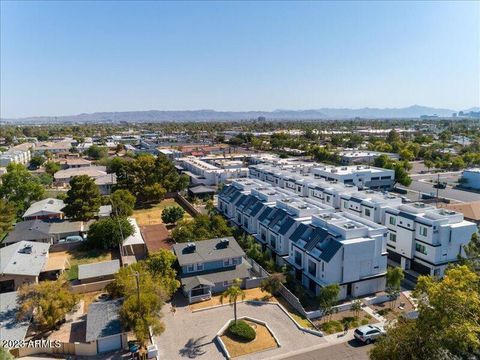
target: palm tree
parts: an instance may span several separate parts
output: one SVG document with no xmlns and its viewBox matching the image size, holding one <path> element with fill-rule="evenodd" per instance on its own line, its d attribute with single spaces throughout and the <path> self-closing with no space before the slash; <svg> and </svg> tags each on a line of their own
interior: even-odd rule
<svg viewBox="0 0 480 360">
<path fill-rule="evenodd" d="M 234 320 L 236 324 L 237 322 L 237 314 L 236 303 L 239 296 L 242 300 L 245 299 L 245 292 L 240 288 L 241 280 L 236 278 L 233 282 L 232 286 L 230 287 L 225 291 L 224 291 L 220 297 L 220 302 L 223 303 L 224 298 L 228 298 L 229 302 L 234 304 Z"/>
</svg>

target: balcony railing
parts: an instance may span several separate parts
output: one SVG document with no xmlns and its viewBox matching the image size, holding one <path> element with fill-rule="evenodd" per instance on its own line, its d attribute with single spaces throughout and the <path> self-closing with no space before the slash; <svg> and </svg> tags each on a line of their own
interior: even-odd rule
<svg viewBox="0 0 480 360">
<path fill-rule="evenodd" d="M 211 291 L 207 291 L 209 292 L 199 295 L 193 296 L 189 296 L 189 303 L 193 303 L 207 300 L 211 299 L 212 293 L 211 295 Z"/>
</svg>

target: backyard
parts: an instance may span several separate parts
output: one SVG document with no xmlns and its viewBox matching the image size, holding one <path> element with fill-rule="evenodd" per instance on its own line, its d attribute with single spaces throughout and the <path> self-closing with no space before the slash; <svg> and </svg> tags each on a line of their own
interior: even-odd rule
<svg viewBox="0 0 480 360">
<path fill-rule="evenodd" d="M 87 250 L 83 250 L 80 248 L 66 251 L 56 252 L 51 252 L 48 256 L 52 258 L 55 257 L 65 257 L 69 264 L 69 268 L 66 272 L 67 278 L 69 281 L 78 279 L 78 265 L 85 264 L 101 262 L 119 258 L 118 251 L 104 250 L 95 249 Z"/>
<path fill-rule="evenodd" d="M 160 203 L 152 205 L 148 207 L 134 210 L 132 217 L 135 218 L 139 226 L 145 225 L 162 224 L 161 214 L 164 208 L 168 206 L 181 206 L 176 200 L 172 198 L 168 198 L 161 201 Z M 191 215 L 185 212 L 184 219 L 192 219 Z"/>
</svg>

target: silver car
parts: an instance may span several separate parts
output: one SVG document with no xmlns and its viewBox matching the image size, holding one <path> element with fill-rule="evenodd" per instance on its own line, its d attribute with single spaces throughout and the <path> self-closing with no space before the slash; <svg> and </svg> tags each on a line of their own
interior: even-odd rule
<svg viewBox="0 0 480 360">
<path fill-rule="evenodd" d="M 385 335 L 385 333 L 386 333 L 384 329 L 380 327 L 372 325 L 368 325 L 357 328 L 354 332 L 354 337 L 360 341 L 366 344 L 369 344 L 374 341 L 381 336 Z"/>
</svg>

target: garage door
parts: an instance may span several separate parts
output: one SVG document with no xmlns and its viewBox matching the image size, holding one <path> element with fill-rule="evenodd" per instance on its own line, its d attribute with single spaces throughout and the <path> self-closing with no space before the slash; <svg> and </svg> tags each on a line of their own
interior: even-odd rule
<svg viewBox="0 0 480 360">
<path fill-rule="evenodd" d="M 121 335 L 117 335 L 115 336 L 108 337 L 106 338 L 98 339 L 98 352 L 101 353 L 107 352 L 120 349 L 122 347 L 121 340 Z"/>
</svg>

